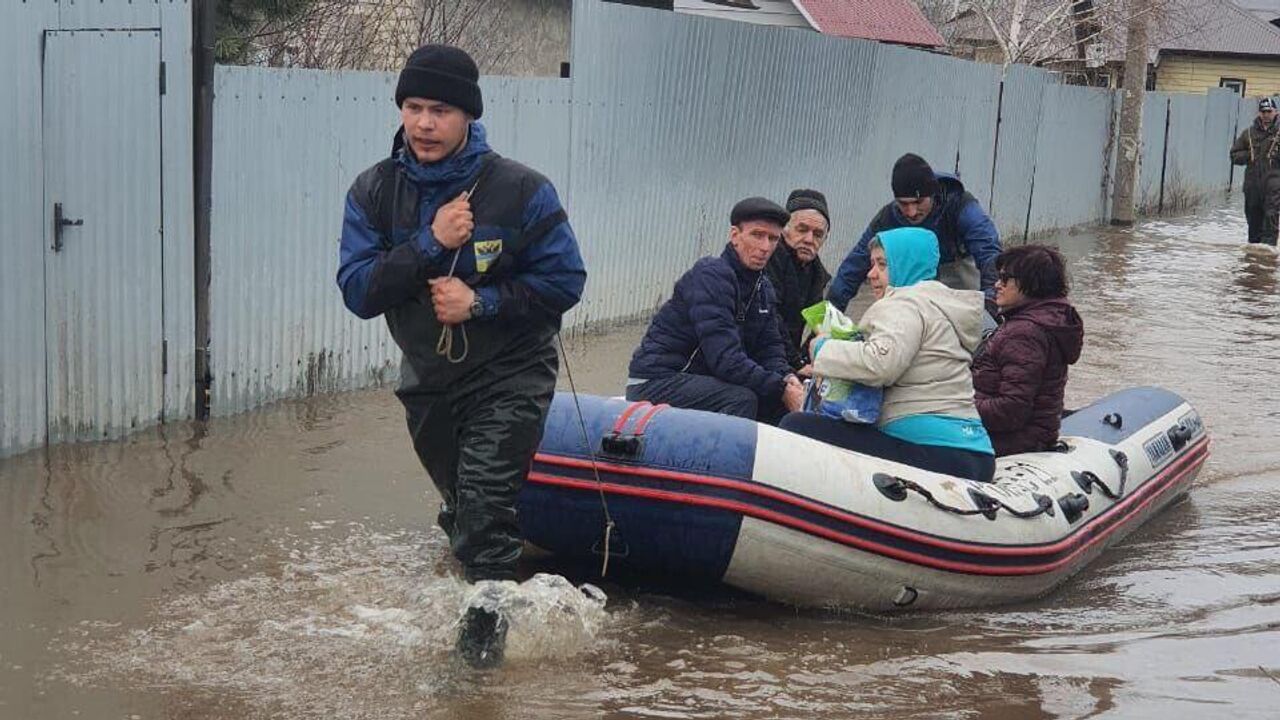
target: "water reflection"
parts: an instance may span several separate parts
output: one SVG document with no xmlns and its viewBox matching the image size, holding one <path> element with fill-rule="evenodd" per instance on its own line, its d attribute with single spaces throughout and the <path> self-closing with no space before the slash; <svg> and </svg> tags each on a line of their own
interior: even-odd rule
<svg viewBox="0 0 1280 720">
<path fill-rule="evenodd" d="M 1273 316 L 1276 308 L 1276 290 L 1277 256 L 1274 251 L 1263 249 L 1248 249 L 1244 251 L 1245 257 L 1238 269 L 1233 274 L 1234 284 L 1239 291 L 1236 295 L 1237 299 L 1255 306 L 1260 313 L 1249 316 L 1253 320 L 1263 320 Z"/>
<path fill-rule="evenodd" d="M 169 466 L 163 484 L 152 490 L 149 503 L 160 515 L 168 517 L 189 514 L 206 490 L 204 480 L 189 468 L 189 458 L 201 448 L 201 441 L 207 433 L 207 426 L 198 423 L 171 428 L 163 425 L 158 428 L 161 441 L 160 448 Z M 176 457 L 170 435 L 176 432 L 187 432 L 187 439 L 181 442 L 181 447 Z"/>
<path fill-rule="evenodd" d="M 31 582 L 38 587 L 41 583 L 41 567 L 44 562 L 52 562 L 61 556 L 62 552 L 50 530 L 51 519 L 54 515 L 53 485 L 53 475 L 48 457 L 49 449 L 44 449 L 42 453 L 44 459 L 39 476 L 38 504 L 31 514 L 30 523 L 32 534 L 38 542 L 34 543 L 29 560 L 31 571 Z"/>
</svg>

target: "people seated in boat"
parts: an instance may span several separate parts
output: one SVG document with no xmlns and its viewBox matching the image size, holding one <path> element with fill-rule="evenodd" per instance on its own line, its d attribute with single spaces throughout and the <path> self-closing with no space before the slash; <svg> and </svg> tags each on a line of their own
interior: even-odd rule
<svg viewBox="0 0 1280 720">
<path fill-rule="evenodd" d="M 941 255 L 938 280 L 950 287 L 960 289 L 981 289 L 989 299 L 994 297 L 994 260 L 1001 249 L 999 234 L 993 221 L 956 175 L 935 171 L 918 155 L 907 153 L 894 163 L 891 175 L 891 186 L 894 198 L 873 217 L 862 236 L 839 266 L 828 292 L 828 299 L 841 311 L 854 298 L 867 276 L 870 264 L 868 244 L 877 233 L 899 227 L 919 227 L 933 231 L 939 239 Z"/>
<path fill-rule="evenodd" d="M 630 362 L 626 399 L 668 404 L 674 407 L 703 410 L 776 423 L 785 411 L 799 409 L 803 400 L 803 388 L 786 359 L 786 350 L 776 317 L 776 294 L 763 270 L 780 240 L 783 227 L 791 217 L 779 204 L 754 196 L 736 203 L 730 214 L 729 242 L 719 256 L 702 258 L 676 282 L 672 296 L 656 313 Z"/>
<path fill-rule="evenodd" d="M 800 376 L 809 378 L 811 371 L 807 348 L 803 342 L 805 322 L 801 314 L 802 309 L 821 302 L 831 277 L 818 255 L 827 238 L 830 227 L 830 218 L 825 196 L 817 190 L 795 189 L 787 198 L 786 209 L 791 216 L 783 231 L 782 242 L 771 257 L 766 268 L 766 273 L 778 296 L 778 317 L 790 367 Z"/>
<path fill-rule="evenodd" d="M 936 235 L 926 228 L 912 227 L 883 231 L 870 241 L 868 281 L 876 299 L 859 321 L 864 339 L 849 341 L 818 337 L 811 344 L 815 374 L 885 388 L 882 407 L 877 425 L 851 423 L 813 413 L 792 413 L 783 418 L 780 428 L 856 451 L 945 474 L 987 482 L 994 474 L 994 451 L 976 409 L 970 367 L 972 353 L 980 341 L 984 303 L 981 291 L 951 289 L 935 279 L 940 255 Z"/>
<path fill-rule="evenodd" d="M 1049 450 L 1057 444 L 1069 367 L 1079 359 L 1083 342 L 1083 320 L 1067 299 L 1069 288 L 1064 259 L 1056 249 L 1042 245 L 1024 245 L 1004 251 L 997 258 L 996 302 L 1000 311 L 1001 324 L 974 361 L 973 374 L 976 404 L 997 455 Z"/>
</svg>

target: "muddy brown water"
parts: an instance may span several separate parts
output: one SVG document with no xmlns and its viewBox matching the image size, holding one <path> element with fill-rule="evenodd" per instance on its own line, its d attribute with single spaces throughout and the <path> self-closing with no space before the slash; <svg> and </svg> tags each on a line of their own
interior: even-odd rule
<svg viewBox="0 0 1280 720">
<path fill-rule="evenodd" d="M 465 672 L 447 654 L 463 590 L 433 519 L 435 500 L 408 444 L 397 404 L 387 389 L 291 402 L 203 425 L 169 424 L 118 443 L 63 446 L 0 461 L 0 719 L 100 718 L 756 718 L 1272 718 L 1280 717 L 1280 305 L 1276 257 L 1244 250 L 1241 212 L 1232 204 L 1124 231 L 1088 230 L 1054 237 L 1072 260 L 1075 300 L 1087 322 L 1086 353 L 1072 372 L 1068 401 L 1078 404 L 1127 385 L 1156 383 L 1180 392 L 1199 408 L 1214 438 L 1213 456 L 1189 494 L 1051 595 L 1034 602 L 985 610 L 884 617 L 802 611 L 729 594 L 672 595 L 601 584 L 610 597 L 604 610 L 573 603 L 573 589 L 543 587 L 514 638 L 511 662 L 489 675 Z M 572 340 L 572 369 L 582 391 L 616 394 L 639 328 Z"/>
</svg>

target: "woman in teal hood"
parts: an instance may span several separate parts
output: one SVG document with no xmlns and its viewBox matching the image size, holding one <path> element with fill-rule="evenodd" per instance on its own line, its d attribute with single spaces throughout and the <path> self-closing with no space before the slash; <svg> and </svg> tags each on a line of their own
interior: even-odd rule
<svg viewBox="0 0 1280 720">
<path fill-rule="evenodd" d="M 848 341 L 817 337 L 812 347 L 815 374 L 884 388 L 884 400 L 877 426 L 857 424 L 809 413 L 793 413 L 783 418 L 781 428 L 856 451 L 941 473 L 987 482 L 994 474 L 994 452 L 974 402 L 974 391 L 969 367 L 981 337 L 984 306 L 982 292 L 950 289 L 936 280 L 940 252 L 934 232 L 921 227 L 905 227 L 881 232 L 871 241 L 868 281 L 876 298 L 859 323 L 865 339 Z"/>
</svg>

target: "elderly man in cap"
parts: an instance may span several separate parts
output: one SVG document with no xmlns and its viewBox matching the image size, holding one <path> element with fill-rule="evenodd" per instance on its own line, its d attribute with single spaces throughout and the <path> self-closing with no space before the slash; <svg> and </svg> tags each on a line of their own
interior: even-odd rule
<svg viewBox="0 0 1280 720">
<path fill-rule="evenodd" d="M 790 215 L 788 223 L 783 229 L 783 242 L 768 261 L 766 273 L 778 297 L 778 317 L 790 367 L 801 376 L 808 377 L 811 373 L 807 351 L 802 342 L 805 325 L 801 312 L 804 308 L 822 301 L 826 287 L 831 278 L 818 255 L 827 238 L 830 228 L 830 218 L 825 196 L 817 190 L 795 189 L 788 198 L 786 208 Z"/>
<path fill-rule="evenodd" d="M 1230 154 L 1233 164 L 1246 166 L 1243 187 L 1249 243 L 1263 243 L 1276 247 L 1280 216 L 1280 161 L 1277 157 L 1277 144 L 1280 140 L 1278 129 L 1276 103 L 1271 97 L 1260 99 L 1258 114 L 1253 124 L 1242 133 L 1232 146 Z"/>
<path fill-rule="evenodd" d="M 803 388 L 787 362 L 785 345 L 778 328 L 775 292 L 764 271 L 791 216 L 781 207 L 765 198 L 751 197 L 735 204 L 730 215 L 729 243 L 718 257 L 703 257 L 676 282 L 672 297 L 659 309 L 631 360 L 626 396 L 628 400 L 664 403 L 677 407 L 710 411 L 776 423 L 786 411 L 799 410 L 803 399 Z"/>
<path fill-rule="evenodd" d="M 952 174 L 935 172 L 922 157 L 906 153 L 896 161 L 892 171 L 891 184 L 895 199 L 883 207 L 870 223 L 859 241 L 840 265 L 828 293 L 828 300 L 843 310 L 865 280 L 870 267 L 868 244 L 877 233 L 894 228 L 916 226 L 933 231 L 938 239 L 941 255 L 937 279 L 955 289 L 982 290 L 994 310 L 995 260 L 1002 249 L 995 225 L 974 196 L 967 192 L 958 178 Z"/>
<path fill-rule="evenodd" d="M 439 520 L 468 582 L 477 583 L 476 600 L 465 609 L 457 652 L 473 666 L 490 666 L 502 660 L 507 621 L 491 600 L 501 589 L 495 581 L 514 580 L 523 542 L 516 514 L 516 498 L 538 444 L 557 380 L 558 362 L 554 341 L 563 314 L 580 300 L 586 275 L 578 245 L 553 185 L 541 174 L 490 150 L 480 119 L 483 107 L 476 63 L 463 50 L 445 45 L 426 45 L 411 53 L 394 90 L 402 121 L 389 156 L 357 176 L 346 197 L 337 278 L 346 306 L 362 319 L 383 315 L 403 357 L 397 395 L 403 404 L 414 449 L 442 497 Z"/>
</svg>

